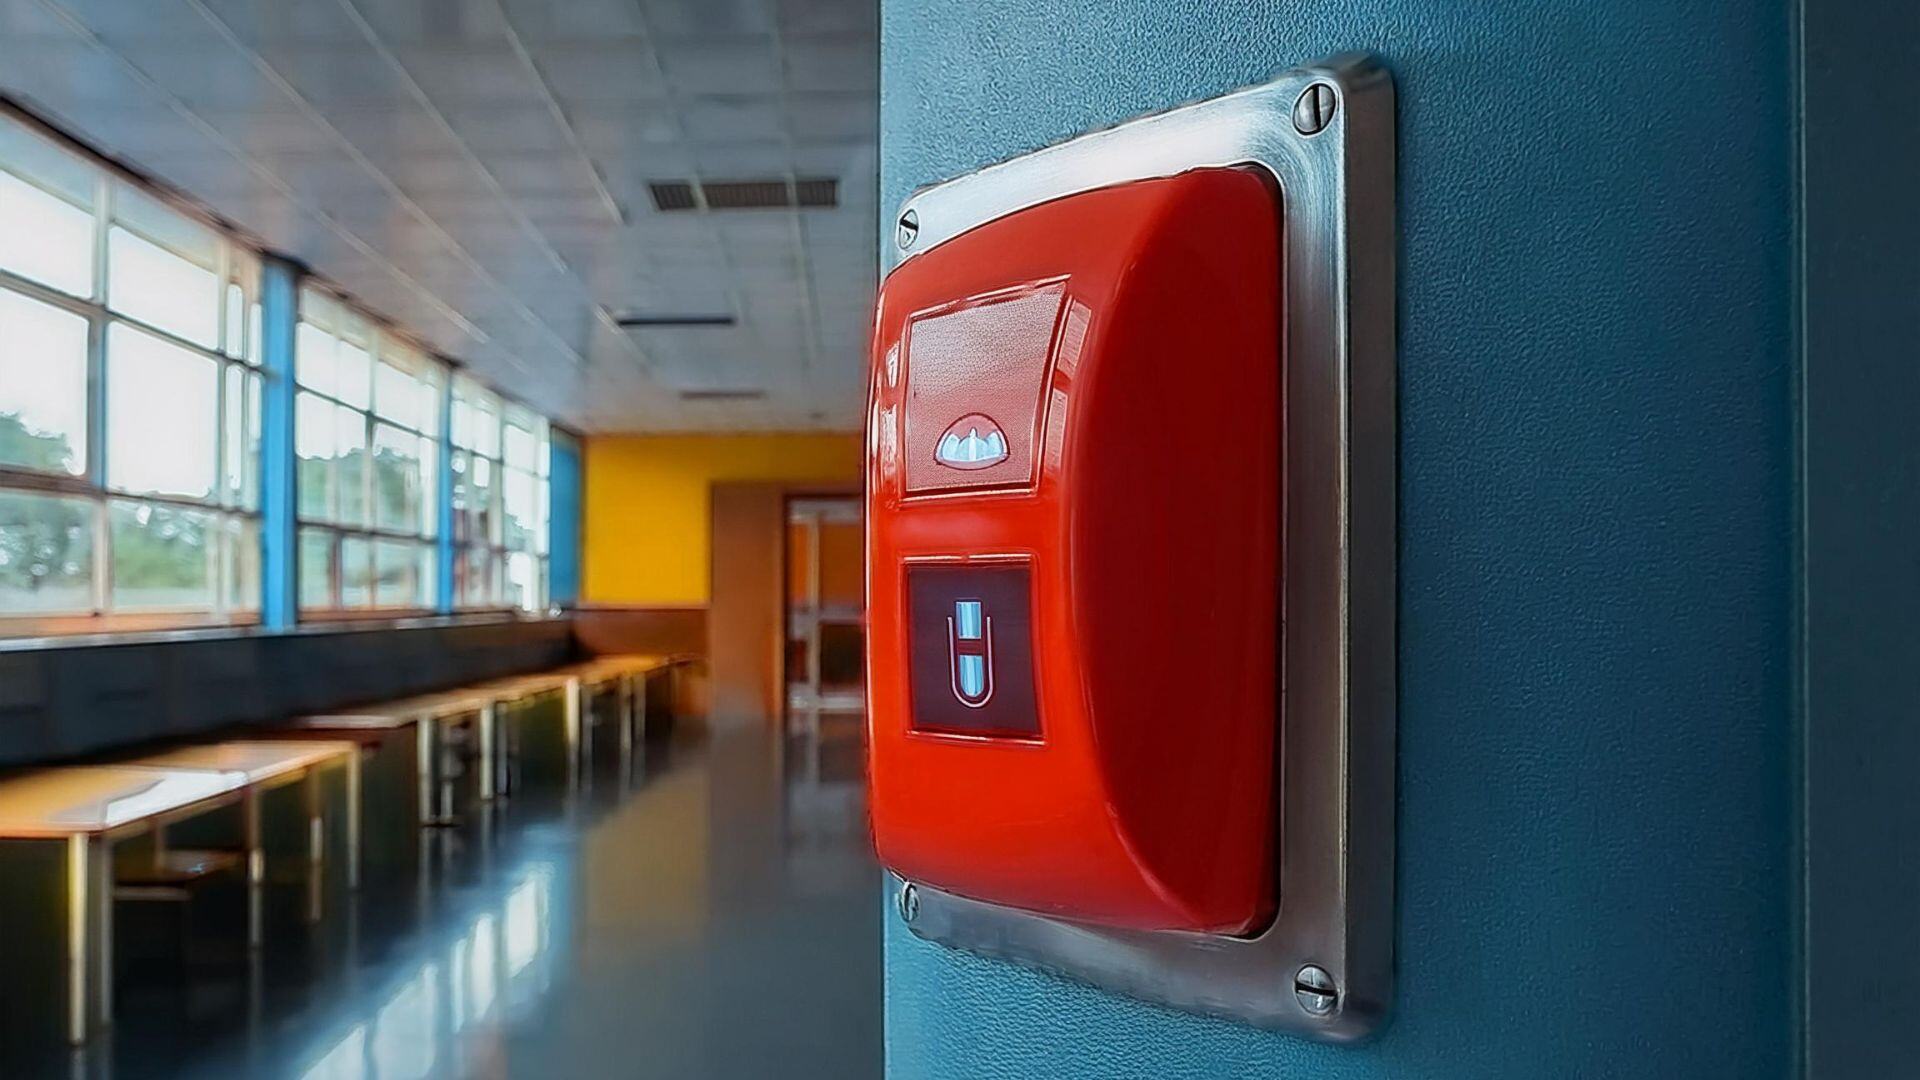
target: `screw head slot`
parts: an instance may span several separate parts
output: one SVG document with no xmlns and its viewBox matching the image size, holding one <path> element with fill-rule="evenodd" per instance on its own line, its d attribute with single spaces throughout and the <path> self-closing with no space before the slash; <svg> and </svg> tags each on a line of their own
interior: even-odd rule
<svg viewBox="0 0 1920 1080">
<path fill-rule="evenodd" d="M 1325 129 L 1331 122 L 1337 106 L 1337 99 L 1332 85 L 1322 82 L 1316 82 L 1307 87 L 1296 101 L 1292 115 L 1295 127 L 1301 134 L 1311 136 Z"/>
<path fill-rule="evenodd" d="M 916 210 L 908 209 L 899 220 L 896 235 L 897 246 L 903 251 L 911 248 L 916 240 L 919 229 L 919 220 Z"/>
<path fill-rule="evenodd" d="M 1296 998 L 1303 1010 L 1310 1015 L 1321 1017 L 1331 1014 L 1338 1003 L 1338 989 L 1331 975 L 1324 968 L 1310 964 L 1302 967 L 1296 975 L 1295 988 Z"/>
<path fill-rule="evenodd" d="M 919 900 L 916 886 L 910 882 L 902 884 L 896 899 L 898 911 L 903 921 L 910 924 L 915 921 L 919 913 Z"/>
</svg>

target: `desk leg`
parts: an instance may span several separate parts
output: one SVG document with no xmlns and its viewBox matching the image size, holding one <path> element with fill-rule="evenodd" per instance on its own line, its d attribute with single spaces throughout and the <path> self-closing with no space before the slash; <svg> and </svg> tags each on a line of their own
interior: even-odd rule
<svg viewBox="0 0 1920 1080">
<path fill-rule="evenodd" d="M 420 827 L 426 828 L 435 824 L 435 780 L 437 769 L 436 724 L 431 718 L 421 717 L 416 720 L 416 757 L 418 792 L 418 815 Z"/>
<path fill-rule="evenodd" d="M 325 845 L 321 776 L 318 769 L 310 766 L 302 780 L 302 799 L 307 818 L 307 876 L 308 905 L 307 914 L 309 923 L 318 923 L 322 914 L 322 873 Z"/>
<path fill-rule="evenodd" d="M 439 811 L 437 817 L 437 824 L 449 826 L 453 825 L 454 811 L 454 779 L 447 757 L 447 748 L 445 744 L 445 731 L 439 726 L 450 721 L 438 719 L 435 723 L 436 754 L 435 759 Z"/>
<path fill-rule="evenodd" d="M 596 694 L 594 685 L 582 680 L 579 685 L 581 732 L 581 785 L 583 789 L 590 790 L 593 778 Z"/>
<path fill-rule="evenodd" d="M 241 804 L 243 823 L 243 848 L 245 855 L 248 896 L 248 941 L 250 948 L 257 949 L 263 944 L 263 890 L 265 874 L 265 859 L 262 838 L 260 797 L 258 789 L 250 787 L 244 791 Z"/>
<path fill-rule="evenodd" d="M 489 702 L 481 708 L 478 717 L 478 735 L 480 760 L 479 771 L 479 797 L 483 800 L 492 801 L 497 793 L 497 737 L 498 720 L 496 703 Z"/>
<path fill-rule="evenodd" d="M 633 677 L 631 682 L 634 704 L 633 724 L 635 741 L 640 744 L 644 756 L 648 722 L 648 692 L 651 675 L 645 672 Z"/>
<path fill-rule="evenodd" d="M 68 1034 L 71 1045 L 84 1045 L 95 1031 L 111 1023 L 112 1003 L 112 872 L 111 845 L 101 836 L 74 835 L 67 839 Z"/>
<path fill-rule="evenodd" d="M 511 707 L 501 709 L 495 717 L 499 740 L 497 756 L 498 772 L 496 791 L 510 795 L 516 790 L 515 769 L 520 759 L 521 751 L 518 741 L 518 731 L 515 718 L 521 713 L 524 700 L 509 703 Z"/>
<path fill-rule="evenodd" d="M 512 795 L 512 763 L 514 756 L 511 718 L 517 701 L 502 701 L 494 703 L 494 716 L 493 789 L 497 797 L 504 798 Z"/>
<path fill-rule="evenodd" d="M 362 841 L 362 751 L 356 748 L 346 761 L 346 874 L 349 888 L 355 890 L 359 889 L 362 861 L 361 845 Z"/>
<path fill-rule="evenodd" d="M 564 686 L 563 699 L 566 747 L 568 758 L 568 780 L 571 785 L 578 780 L 581 748 L 583 744 L 583 701 L 584 691 L 582 681 L 577 677 L 568 679 Z"/>
<path fill-rule="evenodd" d="M 636 710 L 636 696 L 634 680 L 630 675 L 621 677 L 619 685 L 620 749 L 623 770 L 629 766 L 635 740 L 634 729 Z"/>
</svg>

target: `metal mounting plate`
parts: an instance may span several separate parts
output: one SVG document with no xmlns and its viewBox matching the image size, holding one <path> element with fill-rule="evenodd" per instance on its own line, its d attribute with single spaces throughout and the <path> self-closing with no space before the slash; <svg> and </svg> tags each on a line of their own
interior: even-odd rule
<svg viewBox="0 0 1920 1080">
<path fill-rule="evenodd" d="M 1254 938 L 1121 931 L 1013 910 L 920 886 L 904 885 L 900 912 L 922 938 L 1062 974 L 1144 1000 L 1331 1041 L 1355 1041 L 1381 1023 L 1391 1003 L 1394 919 L 1396 512 L 1394 97 L 1389 73 L 1370 56 L 1344 55 L 1288 72 L 1271 83 L 1124 123 L 917 192 L 903 204 L 888 255 L 889 270 L 986 221 L 1077 192 L 1204 167 L 1254 165 L 1274 175 L 1283 204 L 1286 373 L 1284 570 L 1277 917 Z"/>
</svg>

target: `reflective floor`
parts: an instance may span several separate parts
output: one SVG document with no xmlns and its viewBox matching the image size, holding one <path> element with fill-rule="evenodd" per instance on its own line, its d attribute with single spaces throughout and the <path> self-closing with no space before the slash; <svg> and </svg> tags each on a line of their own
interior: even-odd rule
<svg viewBox="0 0 1920 1080">
<path fill-rule="evenodd" d="M 498 813 L 472 815 L 461 828 L 429 833 L 422 870 L 371 882 L 355 897 L 337 891 L 319 924 L 303 924 L 290 896 L 257 961 L 232 948 L 217 906 L 194 914 L 182 948 L 139 957 L 151 927 L 128 925 L 111 1042 L 76 1058 L 41 1059 L 30 1073 L 122 1077 L 864 1077 L 881 1073 L 879 888 L 864 829 L 857 719 L 824 723 L 822 737 L 778 741 L 763 729 L 651 749 L 623 784 L 612 762 L 603 762 L 586 794 L 522 792 Z"/>
</svg>

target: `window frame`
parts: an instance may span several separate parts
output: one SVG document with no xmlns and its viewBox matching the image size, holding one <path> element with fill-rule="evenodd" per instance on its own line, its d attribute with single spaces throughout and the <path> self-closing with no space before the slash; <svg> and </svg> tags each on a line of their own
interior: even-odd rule
<svg viewBox="0 0 1920 1080">
<path fill-rule="evenodd" d="M 329 479 L 326 517 L 311 516 L 302 509 L 298 490 L 293 501 L 296 621 L 334 621 L 421 616 L 437 612 L 440 547 L 440 481 L 446 388 L 453 375 L 450 365 L 407 334 L 370 315 L 322 281 L 311 278 L 299 284 L 295 316 L 292 417 L 294 427 L 296 490 L 303 460 L 298 451 L 302 398 L 322 403 L 333 411 L 335 448 L 327 458 Z M 420 439 L 420 525 L 412 532 L 379 525 L 375 445 L 382 426 Z M 300 381 L 300 354 L 307 327 L 330 338 L 334 347 L 348 340 L 367 355 L 366 405 L 362 406 L 343 395 L 337 382 L 328 390 Z M 418 603 L 388 604 L 379 602 L 379 559 L 381 543 L 412 545 L 419 562 Z M 342 460 L 337 444 L 338 422 L 345 411 L 358 415 L 363 449 L 358 486 L 362 521 L 348 524 L 340 513 Z M 416 428 L 381 411 L 378 374 L 383 363 L 407 373 L 432 410 Z M 310 605 L 305 595 L 309 535 L 328 535 L 327 603 Z M 350 542 L 366 545 L 367 601 L 349 602 L 346 554 Z"/>
<path fill-rule="evenodd" d="M 270 375 L 261 364 L 259 340 L 262 253 L 200 211 L 141 185 L 38 123 L 11 110 L 0 110 L 0 122 L 89 178 L 90 207 L 8 161 L 0 163 L 11 178 L 90 214 L 92 220 L 90 285 L 84 297 L 0 267 L 0 290 L 86 321 L 84 468 L 78 475 L 0 463 L 0 494 L 71 497 L 87 503 L 91 552 L 86 609 L 24 613 L 0 610 L 0 638 L 218 626 L 254 626 L 261 620 L 262 504 L 261 416 Z M 118 325 L 214 364 L 214 404 L 209 493 L 204 497 L 133 490 L 113 483 L 109 405 L 112 363 L 108 343 Z M 113 529 L 116 506 L 143 504 L 204 515 L 207 603 L 132 605 L 115 603 Z M 110 290 L 109 234 L 117 228 L 215 275 L 212 347 L 118 310 Z M 212 267 L 119 214 L 124 191 L 129 206 L 136 199 L 210 241 Z M 230 409 L 239 408 L 238 434 L 244 445 L 252 437 L 252 454 L 240 450 L 240 491 L 229 487 Z M 240 287 L 239 341 L 229 341 L 235 286 Z M 238 370 L 242 400 L 229 401 L 232 372 Z"/>
<path fill-rule="evenodd" d="M 449 425 L 449 501 L 451 505 L 460 458 L 487 461 L 494 477 L 489 489 L 488 534 L 480 543 L 463 534 L 463 509 L 454 504 L 452 516 L 453 587 L 452 608 L 455 612 L 509 612 L 536 616 L 546 614 L 552 606 L 550 541 L 552 423 L 547 417 L 465 374 L 457 371 L 449 391 L 450 409 L 455 411 Z M 534 517 L 531 546 L 514 548 L 506 539 L 506 492 L 510 471 L 530 476 L 534 483 Z M 463 390 L 471 399 L 485 402 L 493 417 L 492 454 L 485 453 L 474 438 L 475 446 L 462 445 L 460 413 Z M 528 555 L 533 561 L 534 603 L 530 606 L 509 599 L 508 562 L 513 555 Z M 534 457 L 532 472 L 507 464 L 507 428 L 518 425 L 532 434 Z M 467 602 L 465 574 L 470 557 L 485 555 L 489 595 L 481 602 Z"/>
<path fill-rule="evenodd" d="M 186 196 L 157 185 L 19 105 L 0 100 L 0 169 L 20 184 L 22 221 L 44 216 L 55 229 L 36 243 L 7 250 L 17 270 L 0 269 L 0 291 L 85 323 L 84 356 L 76 325 L 44 340 L 66 360 L 58 395 L 30 394 L 15 401 L 32 435 L 62 435 L 82 463 L 37 467 L 53 460 L 29 442 L 23 466 L 0 464 L 0 497 L 71 499 L 84 518 L 44 514 L 31 503 L 19 519 L 27 527 L 84 530 L 87 569 L 50 575 L 66 608 L 43 610 L 28 581 L 17 608 L 0 607 L 0 640 L 191 629 L 248 633 L 270 621 L 274 629 L 310 622 L 501 614 L 545 618 L 552 607 L 552 440 L 556 428 L 548 418 L 467 374 L 403 329 L 368 315 L 323 277 L 296 270 L 288 298 L 273 289 L 272 254 L 251 236 Z M 299 307 L 280 308 L 316 288 L 367 321 L 373 334 L 391 338 L 430 371 L 416 406 L 431 399 L 431 417 L 415 410 L 412 423 L 388 418 L 377 406 L 381 349 L 369 339 L 369 401 L 365 410 L 324 393 L 331 405 L 358 410 L 367 447 L 362 476 L 365 525 L 313 521 L 299 512 L 298 357 Z M 111 457 L 114 327 L 120 326 L 213 364 L 211 487 L 206 497 L 139 491 L 114 482 Z M 202 514 L 205 576 L 151 576 L 143 600 L 191 599 L 171 606 L 114 604 L 116 514 L 131 504 Z M 500 538 L 457 544 L 450 420 L 456 378 L 485 393 L 494 405 L 495 449 L 487 521 Z M 368 543 L 369 606 L 318 608 L 299 603 L 301 538 L 307 529 L 323 529 L 335 554 L 349 535 Z M 380 434 L 388 425 L 420 441 L 418 534 L 381 526 L 380 481 L 391 496 L 393 473 L 375 466 L 375 445 L 406 450 Z M 533 533 L 517 546 L 506 543 L 506 427 L 511 416 L 535 431 Z M 404 556 L 374 547 L 383 541 L 403 541 L 420 563 L 414 605 L 379 604 L 379 569 Z M 115 236 L 120 231 L 213 275 L 213 288 L 147 250 L 117 267 L 145 303 L 113 298 Z M 486 597 L 470 605 L 447 593 L 469 552 L 483 554 L 490 575 Z M 533 559 L 533 591 L 524 605 L 508 601 L 508 559 L 522 552 Z M 183 566 L 178 536 L 163 526 L 148 536 L 162 542 L 163 562 Z M 154 484 L 186 476 L 184 456 L 155 461 Z M 344 582 L 330 564 L 329 600 L 339 599 Z M 268 364 L 267 341 L 293 350 Z M 289 588 L 290 610 L 276 614 L 281 585 Z M 58 200 L 76 211 L 60 215 L 37 196 Z M 122 401 L 147 399 L 122 382 Z M 129 304 L 172 329 L 119 309 Z M 197 467 L 186 489 L 200 486 Z M 192 597 L 167 592 L 176 583 Z"/>
</svg>

